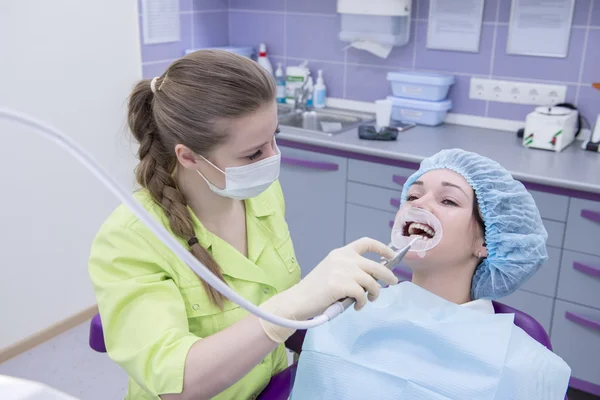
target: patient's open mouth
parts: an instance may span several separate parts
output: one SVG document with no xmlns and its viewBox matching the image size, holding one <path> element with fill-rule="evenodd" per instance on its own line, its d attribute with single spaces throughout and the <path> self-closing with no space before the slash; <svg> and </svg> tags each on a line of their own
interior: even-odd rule
<svg viewBox="0 0 600 400">
<path fill-rule="evenodd" d="M 411 221 L 407 221 L 403 229 L 403 236 L 422 236 L 429 239 L 433 238 L 435 234 L 435 230 L 431 226 L 427 224 Z"/>
</svg>

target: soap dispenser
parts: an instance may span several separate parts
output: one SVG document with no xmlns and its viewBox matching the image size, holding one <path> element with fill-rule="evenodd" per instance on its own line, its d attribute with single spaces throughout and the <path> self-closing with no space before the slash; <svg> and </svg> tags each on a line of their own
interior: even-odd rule
<svg viewBox="0 0 600 400">
<path fill-rule="evenodd" d="M 282 63 L 278 61 L 276 72 L 275 70 L 276 88 L 277 92 L 276 97 L 276 101 L 279 103 L 286 103 L 286 83 L 282 67 Z"/>
<path fill-rule="evenodd" d="M 314 108 L 324 108 L 326 104 L 326 86 L 324 83 L 323 72 L 320 68 L 318 71 L 318 76 L 316 84 L 314 87 L 313 104 Z"/>
</svg>

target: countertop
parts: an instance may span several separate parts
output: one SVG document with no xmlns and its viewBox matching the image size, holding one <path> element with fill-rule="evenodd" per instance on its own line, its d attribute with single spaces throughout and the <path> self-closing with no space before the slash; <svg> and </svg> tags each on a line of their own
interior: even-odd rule
<svg viewBox="0 0 600 400">
<path fill-rule="evenodd" d="M 357 128 L 332 136 L 308 132 L 298 129 L 281 126 L 278 138 L 294 142 L 390 159 L 417 163 L 443 149 L 452 148 L 460 148 L 480 154 L 498 162 L 511 172 L 514 178 L 521 181 L 592 193 L 600 194 L 600 153 L 581 150 L 581 142 L 576 141 L 559 153 L 536 149 L 524 148 L 514 132 L 486 129 L 447 124 L 436 127 L 418 126 L 400 133 L 396 141 L 371 141 L 358 139 Z"/>
</svg>

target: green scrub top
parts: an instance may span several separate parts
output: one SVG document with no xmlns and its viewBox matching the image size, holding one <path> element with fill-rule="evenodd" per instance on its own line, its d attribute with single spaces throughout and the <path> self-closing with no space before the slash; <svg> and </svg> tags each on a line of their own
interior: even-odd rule
<svg viewBox="0 0 600 400">
<path fill-rule="evenodd" d="M 125 206 L 121 205 L 107 219 L 94 240 L 89 261 L 89 270 L 102 320 L 108 356 L 124 369 L 130 377 L 127 399 L 135 400 L 158 399 L 160 394 L 181 393 L 183 386 L 184 366 L 187 353 L 195 342 L 223 330 L 246 316 L 247 312 L 227 299 L 223 311 L 211 304 L 198 276 L 173 253 Z M 257 305 L 262 303 L 277 293 L 285 290 L 300 281 L 300 271 L 286 222 L 284 200 L 279 181 L 260 195 L 245 202 L 248 245 L 248 258 L 226 242 L 207 230 L 190 210 L 196 235 L 201 245 L 208 250 L 221 267 L 226 283 L 240 295 Z M 264 388 L 272 376 L 287 367 L 287 359 L 284 347 L 280 345 L 245 376 L 213 399 L 254 399 Z M 170 231 L 167 217 L 145 189 L 135 193 L 136 198 L 152 216 Z"/>
</svg>

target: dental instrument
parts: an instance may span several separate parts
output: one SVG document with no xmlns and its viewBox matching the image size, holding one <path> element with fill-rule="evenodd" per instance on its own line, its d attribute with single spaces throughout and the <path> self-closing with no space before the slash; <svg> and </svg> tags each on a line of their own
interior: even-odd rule
<svg viewBox="0 0 600 400">
<path fill-rule="evenodd" d="M 325 310 L 324 314 L 328 316 L 330 320 L 336 317 L 347 309 L 354 304 L 356 300 L 352 298 L 347 298 L 333 304 Z M 422 237 L 413 237 L 411 241 L 407 245 L 397 252 L 394 258 L 383 261 L 380 263 L 391 270 L 396 267 L 408 252 L 413 244 Z"/>
<path fill-rule="evenodd" d="M 298 330 L 304 330 L 319 326 L 331 320 L 343 312 L 348 307 L 339 309 L 337 305 L 330 306 L 331 311 L 326 312 L 307 321 L 295 321 L 269 313 L 254 305 L 238 294 L 209 270 L 177 241 L 166 229 L 153 219 L 135 199 L 132 194 L 126 191 L 95 159 L 92 155 L 70 138 L 57 129 L 44 122 L 19 112 L 4 108 L 0 108 L 0 119 L 12 121 L 30 128 L 35 132 L 52 141 L 65 150 L 83 165 L 97 178 L 120 200 L 172 251 L 181 259 L 202 279 L 224 296 L 244 309 L 262 319 L 283 327 Z M 395 258 L 389 261 L 388 265 L 398 262 L 406 253 L 408 249 L 402 250 Z"/>
</svg>

